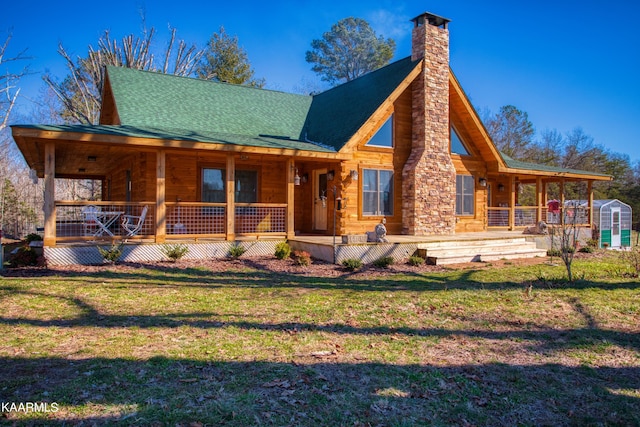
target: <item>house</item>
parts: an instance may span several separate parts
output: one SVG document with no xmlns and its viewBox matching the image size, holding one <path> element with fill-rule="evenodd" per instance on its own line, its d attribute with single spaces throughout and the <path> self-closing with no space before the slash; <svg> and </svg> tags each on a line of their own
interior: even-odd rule
<svg viewBox="0 0 640 427">
<path fill-rule="evenodd" d="M 602 174 L 543 166 L 517 161 L 499 153 L 449 66 L 448 20 L 426 12 L 413 19 L 412 55 L 319 95 L 305 96 L 108 66 L 99 125 L 17 125 L 12 127 L 13 136 L 30 167 L 45 181 L 45 247 L 54 247 L 68 242 L 123 235 L 119 220 L 126 215 L 139 216 L 146 207 L 139 229 L 128 239 L 161 243 L 175 239 L 219 239 L 232 242 L 240 238 L 292 238 L 301 234 L 338 235 L 363 234 L 385 219 L 388 234 L 415 236 L 439 235 L 525 227 L 546 218 L 547 184 L 585 181 L 592 201 L 592 182 L 611 178 Z M 101 180 L 102 202 L 59 201 L 55 196 L 55 177 Z M 102 211 L 114 213 L 110 225 L 87 233 L 81 225 L 86 205 L 97 205 Z M 520 206 L 518 189 L 523 185 L 535 186 L 535 204 Z"/>
</svg>

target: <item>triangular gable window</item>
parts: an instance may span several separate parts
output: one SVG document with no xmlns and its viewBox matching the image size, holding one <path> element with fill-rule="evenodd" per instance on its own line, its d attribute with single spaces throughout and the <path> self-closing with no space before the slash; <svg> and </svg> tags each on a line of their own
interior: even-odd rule
<svg viewBox="0 0 640 427">
<path fill-rule="evenodd" d="M 451 153 L 470 156 L 470 152 L 462 141 L 454 127 L 452 126 L 450 131 L 451 139 Z"/>
<path fill-rule="evenodd" d="M 367 146 L 388 147 L 393 147 L 393 116 L 392 114 L 383 125 L 366 144 Z"/>
</svg>

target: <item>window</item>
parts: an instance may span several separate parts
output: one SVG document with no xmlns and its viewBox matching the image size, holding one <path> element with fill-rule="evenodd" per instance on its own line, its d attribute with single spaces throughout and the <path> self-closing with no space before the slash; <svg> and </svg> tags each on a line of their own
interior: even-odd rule
<svg viewBox="0 0 640 427">
<path fill-rule="evenodd" d="M 363 172 L 362 187 L 362 215 L 393 215 L 393 171 L 389 170 L 374 170 L 366 169 Z"/>
<path fill-rule="evenodd" d="M 225 183 L 226 177 L 226 170 L 215 168 L 203 168 L 202 173 L 202 201 L 213 203 L 226 203 L 226 187 Z M 235 201 L 239 203 L 253 203 L 257 202 L 257 171 L 253 170 L 235 170 Z"/>
<path fill-rule="evenodd" d="M 463 143 L 453 125 L 450 129 L 451 149 L 451 153 L 463 155 L 470 155 L 469 151 L 466 147 L 464 143 Z"/>
<path fill-rule="evenodd" d="M 465 175 L 456 175 L 456 215 L 474 215 L 474 194 L 475 180 L 473 176 Z"/>
<path fill-rule="evenodd" d="M 393 113 L 383 125 L 366 144 L 367 146 L 386 147 L 393 147 Z"/>
</svg>

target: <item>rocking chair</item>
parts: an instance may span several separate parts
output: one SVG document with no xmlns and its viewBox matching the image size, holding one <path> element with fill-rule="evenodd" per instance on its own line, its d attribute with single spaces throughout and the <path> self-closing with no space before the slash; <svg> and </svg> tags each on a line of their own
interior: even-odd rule
<svg viewBox="0 0 640 427">
<path fill-rule="evenodd" d="M 148 209 L 148 206 L 145 205 L 142 210 L 141 214 L 139 216 L 129 215 L 123 215 L 122 226 L 126 233 L 126 237 L 131 237 L 137 235 L 141 230 L 144 224 Z"/>
</svg>

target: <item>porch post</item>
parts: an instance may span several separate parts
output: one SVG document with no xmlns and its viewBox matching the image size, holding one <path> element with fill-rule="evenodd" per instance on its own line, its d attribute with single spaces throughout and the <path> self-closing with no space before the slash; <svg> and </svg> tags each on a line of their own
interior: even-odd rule
<svg viewBox="0 0 640 427">
<path fill-rule="evenodd" d="M 536 214 L 536 224 L 540 223 L 542 220 L 543 195 L 542 193 L 543 187 L 542 180 L 539 176 L 536 179 L 536 207 L 537 205 Z"/>
<path fill-rule="evenodd" d="M 55 246 L 56 242 L 56 221 L 55 198 L 55 144 L 52 142 L 46 142 L 45 147 L 44 184 L 44 233 L 43 246 Z"/>
<path fill-rule="evenodd" d="M 155 239 L 156 243 L 164 243 L 166 239 L 166 188 L 165 184 L 166 170 L 166 153 L 164 149 L 157 152 L 156 159 L 157 157 L 156 176 L 157 183 L 156 190 L 156 234 Z"/>
<path fill-rule="evenodd" d="M 588 202 L 589 216 L 588 214 L 589 227 L 593 227 L 593 203 L 594 199 L 593 190 L 593 181 L 588 180 L 590 181 L 587 182 Z"/>
<path fill-rule="evenodd" d="M 516 194 L 515 177 L 512 175 L 509 176 L 510 199 L 509 220 L 509 230 L 515 230 L 515 216 Z"/>
<path fill-rule="evenodd" d="M 233 154 L 227 154 L 226 171 L 226 197 L 227 209 L 226 214 L 227 218 L 226 225 L 226 241 L 235 241 L 235 159 Z"/>
<path fill-rule="evenodd" d="M 287 171 L 287 210 L 286 235 L 287 239 L 293 238 L 295 234 L 294 227 L 294 183 L 294 170 L 295 166 L 293 158 L 289 158 L 286 165 Z"/>
<path fill-rule="evenodd" d="M 561 179 L 559 184 L 560 186 L 560 205 L 561 221 L 560 223 L 564 226 L 565 220 L 564 222 L 565 216 L 565 192 L 564 185 L 565 183 L 564 179 Z"/>
</svg>

